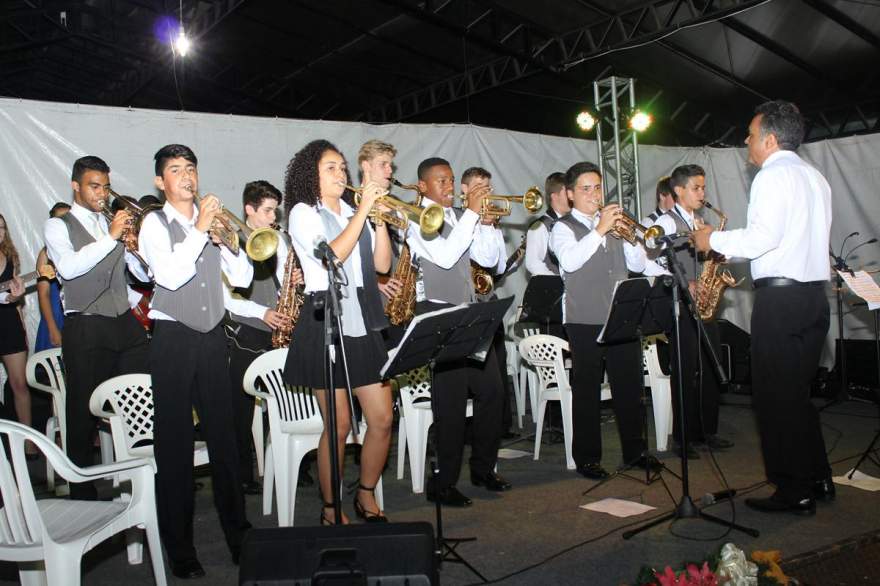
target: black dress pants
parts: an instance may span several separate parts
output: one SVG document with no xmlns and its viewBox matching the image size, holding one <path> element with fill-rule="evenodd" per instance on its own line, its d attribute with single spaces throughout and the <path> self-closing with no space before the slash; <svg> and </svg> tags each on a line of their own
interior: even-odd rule
<svg viewBox="0 0 880 586">
<path fill-rule="evenodd" d="M 502 388 L 502 420 L 501 422 L 502 434 L 508 432 L 512 431 L 513 423 L 513 419 L 511 398 L 513 393 L 510 377 L 513 375 L 507 371 L 507 352 L 505 342 L 505 335 L 503 325 L 501 325 L 496 332 L 493 341 L 493 346 L 499 371 Z"/>
<path fill-rule="evenodd" d="M 239 469 L 242 482 L 253 482 L 254 475 L 252 423 L 255 409 L 255 398 L 243 391 L 243 380 L 246 370 L 259 355 L 271 349 L 272 333 L 244 324 L 233 322 L 236 332 L 230 332 L 229 361 L 230 388 L 235 428 L 235 435 L 239 461 Z"/>
<path fill-rule="evenodd" d="M 718 428 L 720 383 L 704 342 L 700 337 L 696 321 L 683 303 L 680 319 L 682 373 L 678 374 L 674 328 L 670 326 L 668 332 L 670 341 L 671 369 L 671 388 L 673 411 L 673 436 L 676 441 L 681 442 L 680 414 L 678 388 L 679 375 L 683 383 L 686 431 L 688 441 L 704 441 L 707 436 L 717 434 Z M 703 326 L 715 350 L 716 356 L 720 356 L 720 347 L 717 325 L 713 322 L 703 322 Z"/>
<path fill-rule="evenodd" d="M 438 440 L 439 489 L 457 485 L 462 463 L 466 423 L 466 409 L 469 392 L 474 395 L 471 456 L 469 463 L 471 474 L 481 475 L 494 471 L 502 432 L 501 426 L 503 399 L 499 367 L 494 349 L 491 345 L 484 363 L 465 360 L 436 365 L 432 393 L 436 393 L 437 411 L 434 415 L 435 436 Z M 417 305 L 417 314 L 449 306 L 429 302 L 422 302 Z"/>
<path fill-rule="evenodd" d="M 766 287 L 757 289 L 751 322 L 751 358 L 754 401 L 767 479 L 775 485 L 783 498 L 794 501 L 810 496 L 811 482 L 830 477 L 831 471 L 827 458 L 818 413 L 810 398 L 811 383 L 818 367 L 822 346 L 829 327 L 829 308 L 823 287 Z"/>
<path fill-rule="evenodd" d="M 644 384 L 639 341 L 617 344 L 599 345 L 596 340 L 601 330 L 602 325 L 565 324 L 572 355 L 573 429 L 574 434 L 572 450 L 575 462 L 578 466 L 601 462 L 602 452 L 600 417 L 601 387 L 606 367 L 612 394 L 612 401 L 622 448 L 624 462 L 631 462 L 637 459 L 647 447 L 642 434 L 642 412 L 641 395 Z"/>
<path fill-rule="evenodd" d="M 175 321 L 156 320 L 150 354 L 154 399 L 154 444 L 156 464 L 157 509 L 160 533 L 167 552 L 173 562 L 196 557 L 193 538 L 194 487 L 193 470 L 194 429 L 192 411 L 194 406 L 199 416 L 201 437 L 208 444 L 214 501 L 228 546 L 233 553 L 239 551 L 243 533 L 250 526 L 246 519 L 235 438 L 232 432 L 234 420 L 229 378 L 227 338 L 219 325 L 209 332 L 201 333 Z"/>
<path fill-rule="evenodd" d="M 67 454 L 77 466 L 89 466 L 94 464 L 94 441 L 98 420 L 90 413 L 89 404 L 91 395 L 99 384 L 115 376 L 134 373 L 148 373 L 149 341 L 144 329 L 130 311 L 115 318 L 96 315 L 68 314 L 65 318 L 62 352 L 66 376 L 66 400 L 65 405 Z M 71 499 L 92 500 L 98 498 L 94 483 L 71 483 L 70 493 Z"/>
</svg>

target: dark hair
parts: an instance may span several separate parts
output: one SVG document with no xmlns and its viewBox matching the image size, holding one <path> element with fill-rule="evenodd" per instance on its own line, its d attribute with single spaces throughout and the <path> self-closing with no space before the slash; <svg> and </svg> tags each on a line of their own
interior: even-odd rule
<svg viewBox="0 0 880 586">
<path fill-rule="evenodd" d="M 136 199 L 131 196 L 123 195 L 118 198 L 114 198 L 111 204 L 111 209 L 114 213 L 125 209 L 120 199 L 123 198 L 128 202 L 134 204 L 138 203 Z"/>
<path fill-rule="evenodd" d="M 755 115 L 762 115 L 759 124 L 762 135 L 774 134 L 780 149 L 794 151 L 800 146 L 803 140 L 805 131 L 804 119 L 796 105 L 790 102 L 780 100 L 764 102 L 755 108 Z"/>
<path fill-rule="evenodd" d="M 324 139 L 318 139 L 309 143 L 296 153 L 287 166 L 284 183 L 284 202 L 285 210 L 289 213 L 297 203 L 305 203 L 311 206 L 315 206 L 320 202 L 319 163 L 325 152 L 332 151 L 342 154 L 335 145 Z M 343 200 L 353 206 L 352 195 L 347 189 L 343 196 Z M 350 173 L 346 167 L 346 181 L 350 184 Z"/>
<path fill-rule="evenodd" d="M 139 205 L 144 206 L 157 204 L 161 204 L 163 202 L 156 195 L 148 194 L 143 196 L 139 200 Z"/>
<path fill-rule="evenodd" d="M 169 144 L 158 150 L 154 156 L 155 164 L 155 176 L 161 177 L 168 162 L 173 159 L 182 158 L 192 163 L 197 166 L 198 162 L 197 158 L 193 151 L 187 146 L 179 144 Z"/>
<path fill-rule="evenodd" d="M 690 178 L 700 176 L 704 177 L 706 173 L 701 166 L 694 164 L 689 164 L 676 167 L 672 172 L 669 178 L 669 183 L 676 201 L 678 198 L 674 191 L 676 187 L 685 187 L 687 184 Z"/>
<path fill-rule="evenodd" d="M 97 171 L 103 173 L 110 173 L 110 169 L 106 162 L 97 156 L 84 156 L 75 161 L 72 169 L 71 178 L 72 181 L 80 182 L 81 178 L 85 171 L 90 170 Z"/>
<path fill-rule="evenodd" d="M 670 195 L 674 197 L 675 195 L 674 191 L 670 182 L 670 176 L 666 176 L 661 178 L 658 182 L 656 186 L 656 203 L 660 203 L 661 197 Z"/>
<path fill-rule="evenodd" d="M 57 202 L 50 208 L 49 213 L 49 217 L 52 218 L 58 217 L 60 211 L 65 209 L 69 210 L 71 208 L 70 204 L 63 202 Z"/>
<path fill-rule="evenodd" d="M 263 180 L 256 180 L 246 184 L 244 188 L 242 197 L 244 206 L 251 205 L 255 210 L 260 207 L 264 199 L 273 199 L 280 205 L 282 202 L 282 194 L 276 187 L 267 181 Z"/>
<path fill-rule="evenodd" d="M 419 165 L 417 171 L 417 176 L 419 180 L 424 180 L 429 170 L 438 166 L 446 166 L 451 168 L 450 163 L 445 159 L 438 157 L 432 157 L 422 161 Z"/>
<path fill-rule="evenodd" d="M 591 162 L 583 161 L 575 164 L 566 171 L 564 177 L 565 186 L 567 190 L 573 191 L 578 178 L 585 173 L 596 173 L 601 178 L 601 171 L 597 165 Z"/>
<path fill-rule="evenodd" d="M 475 178 L 486 179 L 491 179 L 492 175 L 489 171 L 481 167 L 470 167 L 463 172 L 461 179 L 461 183 L 468 184 L 471 180 Z"/>
<path fill-rule="evenodd" d="M 549 195 L 565 188 L 565 174 L 561 172 L 554 172 L 547 176 L 545 183 L 545 195 L 548 199 L 548 206 L 549 204 Z"/>
</svg>

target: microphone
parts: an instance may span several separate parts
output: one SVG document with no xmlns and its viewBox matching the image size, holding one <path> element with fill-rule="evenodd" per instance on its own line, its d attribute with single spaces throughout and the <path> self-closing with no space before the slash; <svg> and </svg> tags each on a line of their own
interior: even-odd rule
<svg viewBox="0 0 880 586">
<path fill-rule="evenodd" d="M 858 231 L 854 231 L 845 237 L 841 245 L 840 250 L 841 257 L 846 243 L 850 238 L 854 236 L 858 236 L 860 234 Z"/>
<path fill-rule="evenodd" d="M 731 499 L 735 496 L 737 491 L 734 489 L 728 489 L 722 491 L 706 493 L 700 498 L 702 506 L 708 506 L 716 503 L 721 500 Z"/>
<path fill-rule="evenodd" d="M 844 261 L 850 257 L 854 251 L 866 245 L 875 243 L 879 240 L 875 237 L 876 238 L 872 238 L 867 241 L 857 245 L 851 250 L 849 252 L 846 256 L 844 260 Z"/>
<path fill-rule="evenodd" d="M 313 243 L 313 251 L 316 257 L 325 261 L 328 265 L 332 265 L 335 269 L 342 269 L 343 265 L 343 262 L 339 260 L 335 253 L 327 242 L 326 237 L 322 235 L 315 236 Z"/>
</svg>

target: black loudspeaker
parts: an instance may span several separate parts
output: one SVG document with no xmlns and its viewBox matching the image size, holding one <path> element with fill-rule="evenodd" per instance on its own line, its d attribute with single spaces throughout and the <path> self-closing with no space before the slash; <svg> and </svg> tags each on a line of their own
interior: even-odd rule
<svg viewBox="0 0 880 586">
<path fill-rule="evenodd" d="M 239 584 L 249 586 L 291 586 L 392 585 L 426 586 L 439 584 L 439 579 L 434 550 L 433 528 L 428 522 L 416 522 L 290 528 L 254 529 L 248 532 L 242 545 Z"/>
<path fill-rule="evenodd" d="M 855 397 L 873 400 L 874 396 L 873 390 L 880 389 L 878 381 L 878 371 L 876 349 L 876 344 L 874 340 L 860 339 L 845 339 L 845 345 L 847 373 L 848 393 Z M 835 348 L 836 361 L 831 376 L 831 383 L 839 386 L 840 376 L 840 339 L 836 339 Z"/>
<path fill-rule="evenodd" d="M 726 369 L 731 383 L 737 385 L 751 385 L 750 358 L 750 334 L 727 320 L 719 319 L 717 321 L 722 349 L 722 354 L 719 358 Z"/>
</svg>

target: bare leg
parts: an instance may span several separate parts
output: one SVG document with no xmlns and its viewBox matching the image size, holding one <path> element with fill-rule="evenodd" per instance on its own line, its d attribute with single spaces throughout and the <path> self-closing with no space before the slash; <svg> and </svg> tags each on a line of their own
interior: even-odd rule
<svg viewBox="0 0 880 586">
<path fill-rule="evenodd" d="M 30 390 L 27 384 L 26 373 L 27 351 L 2 356 L 2 360 L 6 370 L 13 393 L 13 400 L 17 418 L 19 422 L 30 427 L 32 426 L 32 418 Z M 28 443 L 25 450 L 29 453 L 36 453 L 36 449 L 32 444 Z"/>
<path fill-rule="evenodd" d="M 345 389 L 336 389 L 335 395 L 336 407 L 337 431 L 336 444 L 338 455 L 340 478 L 344 465 L 344 456 L 345 442 L 351 428 L 350 414 L 347 404 L 347 393 Z M 333 489 L 331 483 L 330 457 L 328 443 L 328 431 L 326 425 L 319 442 L 317 464 L 319 481 L 323 502 L 328 504 L 332 502 Z M 326 422 L 327 414 L 326 393 L 322 390 L 316 390 L 315 394 L 322 414 Z M 333 509 L 328 507 L 322 511 L 324 519 L 331 523 L 335 521 L 335 515 Z M 342 520 L 343 524 L 348 524 L 348 518 L 343 514 Z"/>
<path fill-rule="evenodd" d="M 361 454 L 360 484 L 365 487 L 375 487 L 385 466 L 390 446 L 392 422 L 393 418 L 392 413 L 391 388 L 390 384 L 386 383 L 376 383 L 356 388 L 355 391 L 367 421 L 367 429 L 363 442 Z M 373 492 L 365 490 L 358 490 L 358 500 L 363 508 L 368 512 L 381 514 Z"/>
</svg>

